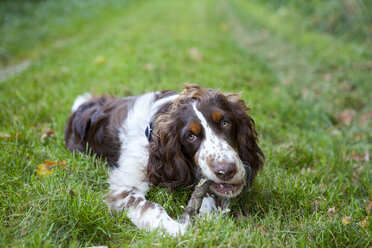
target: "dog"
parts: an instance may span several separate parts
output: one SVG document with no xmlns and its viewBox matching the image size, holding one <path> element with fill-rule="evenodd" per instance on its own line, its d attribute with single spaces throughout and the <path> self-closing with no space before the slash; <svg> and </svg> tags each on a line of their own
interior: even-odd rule
<svg viewBox="0 0 372 248">
<path fill-rule="evenodd" d="M 70 151 L 91 152 L 105 158 L 112 169 L 109 176 L 110 192 L 108 197 L 111 207 L 119 211 L 127 210 L 127 215 L 138 228 L 148 230 L 160 229 L 171 235 L 184 234 L 191 220 L 182 222 L 171 219 L 162 206 L 145 199 L 146 191 L 151 187 L 163 185 L 173 190 L 177 185 L 185 187 L 195 184 L 202 176 L 212 181 L 208 194 L 203 198 L 200 214 L 212 213 L 225 202 L 241 193 L 245 186 L 250 185 L 264 162 L 264 155 L 258 145 L 258 138 L 254 121 L 247 113 L 248 109 L 245 103 L 238 94 L 224 94 L 217 90 L 208 89 L 195 85 L 187 85 L 181 93 L 166 90 L 148 93 L 138 96 L 119 98 L 108 96 L 93 98 L 87 95 L 77 97 L 72 108 L 72 113 L 65 127 L 65 144 Z"/>
</svg>

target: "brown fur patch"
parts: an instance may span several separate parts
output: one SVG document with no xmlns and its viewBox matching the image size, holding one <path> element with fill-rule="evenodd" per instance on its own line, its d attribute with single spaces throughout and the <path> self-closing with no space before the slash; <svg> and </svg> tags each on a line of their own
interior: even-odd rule
<svg viewBox="0 0 372 248">
<path fill-rule="evenodd" d="M 136 197 L 132 196 L 131 195 L 127 203 L 126 204 L 127 208 L 129 206 L 132 206 L 133 203 L 136 199 Z"/>
<path fill-rule="evenodd" d="M 189 129 L 193 134 L 198 135 L 200 134 L 201 130 L 201 125 L 199 123 L 195 122 L 194 122 L 190 124 Z"/>
<path fill-rule="evenodd" d="M 219 123 L 221 121 L 222 117 L 222 113 L 219 111 L 215 111 L 213 112 L 212 113 L 212 119 L 215 123 Z"/>
<path fill-rule="evenodd" d="M 124 191 L 116 195 L 111 196 L 113 195 L 108 196 L 107 199 L 108 201 L 113 202 L 123 199 L 124 199 L 132 192 L 130 191 Z"/>
<path fill-rule="evenodd" d="M 144 201 L 144 199 L 140 197 L 137 197 L 137 198 L 133 203 L 132 207 L 135 208 L 136 208 L 141 201 Z"/>
<path fill-rule="evenodd" d="M 142 207 L 141 211 L 141 215 L 143 215 L 147 210 L 151 208 L 154 209 L 155 207 L 155 203 L 148 201 L 146 201 L 144 205 Z"/>
<path fill-rule="evenodd" d="M 199 100 L 204 96 L 208 94 L 208 91 L 205 89 L 197 85 L 190 84 L 186 84 L 185 86 L 186 88 L 182 93 L 181 91 L 181 95 L 191 98 Z"/>
</svg>

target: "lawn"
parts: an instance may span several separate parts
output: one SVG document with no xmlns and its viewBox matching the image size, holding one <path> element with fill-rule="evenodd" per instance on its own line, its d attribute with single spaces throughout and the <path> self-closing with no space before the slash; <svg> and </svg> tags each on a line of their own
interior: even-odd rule
<svg viewBox="0 0 372 248">
<path fill-rule="evenodd" d="M 186 1 L 166 0 L 81 0 L 65 1 L 49 0 L 19 1 L 3 0 L 0 6 L 0 247 L 84 247 L 98 245 L 114 247 L 132 246 L 227 247 L 324 247 L 371 247 L 372 169 L 372 23 L 372 5 L 363 0 L 297 1 L 251 0 Z M 184 236 L 174 238 L 151 232 L 139 231 L 124 214 L 111 211 L 104 200 L 107 193 L 107 163 L 82 154 L 73 155 L 64 147 L 63 130 L 76 95 L 87 92 L 128 96 L 161 89 L 182 90 L 185 83 L 193 83 L 227 92 L 242 92 L 242 98 L 249 104 L 260 138 L 260 145 L 266 156 L 264 169 L 259 173 L 253 186 L 232 202 L 230 214 L 209 220 L 198 219 Z M 173 193 L 161 187 L 149 191 L 147 197 L 163 206 L 173 218 L 179 218 L 192 190 L 177 188 Z M 51 174 L 39 175 L 38 165 L 57 161 Z"/>
</svg>

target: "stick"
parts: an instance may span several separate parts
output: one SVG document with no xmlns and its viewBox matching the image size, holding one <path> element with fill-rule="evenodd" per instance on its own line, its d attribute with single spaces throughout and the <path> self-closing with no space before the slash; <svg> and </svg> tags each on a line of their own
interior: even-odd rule
<svg viewBox="0 0 372 248">
<path fill-rule="evenodd" d="M 187 221 L 193 216 L 197 215 L 198 212 L 201 206 L 203 197 L 205 196 L 212 182 L 206 178 L 202 178 L 199 182 L 198 184 L 195 188 L 193 193 L 192 194 L 187 206 L 184 210 L 184 212 L 181 219 L 181 223 L 185 223 Z"/>
</svg>

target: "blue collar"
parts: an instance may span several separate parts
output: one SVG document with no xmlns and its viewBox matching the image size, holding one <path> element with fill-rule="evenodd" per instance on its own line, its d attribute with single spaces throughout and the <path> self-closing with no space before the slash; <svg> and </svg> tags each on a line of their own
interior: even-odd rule
<svg viewBox="0 0 372 248">
<path fill-rule="evenodd" d="M 145 130 L 145 135 L 147 138 L 150 143 L 152 140 L 152 134 L 153 128 L 152 130 L 153 124 L 152 120 L 147 126 Z"/>
</svg>

